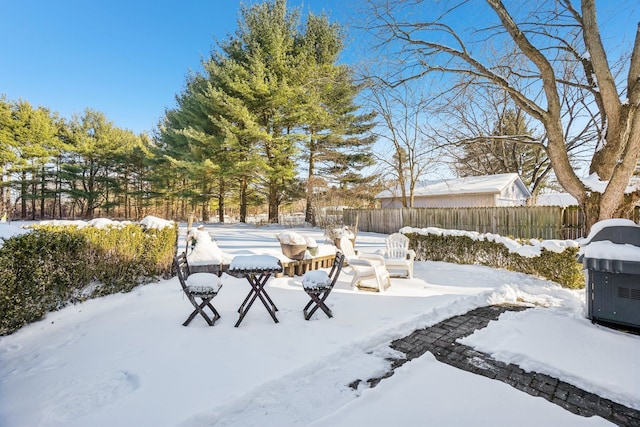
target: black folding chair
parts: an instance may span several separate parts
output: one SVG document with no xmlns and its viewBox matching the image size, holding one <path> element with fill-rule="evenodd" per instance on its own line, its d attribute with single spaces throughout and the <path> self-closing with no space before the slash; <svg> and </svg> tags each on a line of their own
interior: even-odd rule
<svg viewBox="0 0 640 427">
<path fill-rule="evenodd" d="M 332 312 L 325 302 L 332 290 L 342 269 L 345 258 L 344 253 L 338 252 L 335 258 L 331 269 L 329 273 L 323 270 L 312 270 L 305 273 L 302 280 L 303 288 L 311 299 L 303 309 L 305 319 L 309 320 L 318 309 L 322 309 L 329 318 L 333 317 Z"/>
<path fill-rule="evenodd" d="M 218 293 L 222 285 L 219 278 L 216 274 L 208 273 L 190 273 L 190 269 L 187 260 L 186 253 L 184 252 L 174 258 L 174 263 L 180 283 L 185 294 L 195 309 L 183 324 L 185 327 L 199 314 L 203 317 L 209 326 L 213 326 L 216 320 L 220 319 L 220 315 L 211 303 L 211 301 Z M 207 306 L 213 314 L 212 318 L 204 310 Z"/>
</svg>

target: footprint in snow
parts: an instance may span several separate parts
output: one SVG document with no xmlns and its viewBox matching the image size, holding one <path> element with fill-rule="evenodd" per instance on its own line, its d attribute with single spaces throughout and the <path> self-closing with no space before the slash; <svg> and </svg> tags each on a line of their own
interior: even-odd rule
<svg viewBox="0 0 640 427">
<path fill-rule="evenodd" d="M 44 410 L 44 422 L 58 424 L 71 420 L 113 403 L 140 388 L 139 379 L 136 375 L 126 371 L 102 372 L 91 377 L 75 379 L 58 383 L 53 391 L 46 394 L 51 397 Z"/>
</svg>

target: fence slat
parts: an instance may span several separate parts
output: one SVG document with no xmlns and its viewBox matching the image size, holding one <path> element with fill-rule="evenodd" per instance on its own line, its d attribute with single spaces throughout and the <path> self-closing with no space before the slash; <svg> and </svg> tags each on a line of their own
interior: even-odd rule
<svg viewBox="0 0 640 427">
<path fill-rule="evenodd" d="M 358 225 L 359 230 L 387 234 L 396 232 L 403 227 L 411 227 L 418 228 L 433 227 L 491 233 L 519 238 L 556 239 L 575 239 L 583 237 L 584 225 L 584 216 L 578 206 L 567 207 L 545 206 L 543 207 L 495 207 L 473 208 L 403 208 L 381 209 L 348 209 L 343 211 L 343 220 L 345 224 L 354 224 L 356 216 L 359 218 Z"/>
</svg>

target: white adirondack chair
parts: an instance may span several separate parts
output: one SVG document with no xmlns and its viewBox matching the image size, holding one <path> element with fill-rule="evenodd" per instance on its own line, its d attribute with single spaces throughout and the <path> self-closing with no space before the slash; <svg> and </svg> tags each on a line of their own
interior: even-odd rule
<svg viewBox="0 0 640 427">
<path fill-rule="evenodd" d="M 413 271 L 415 255 L 415 251 L 409 249 L 409 238 L 400 233 L 392 233 L 386 240 L 386 249 L 384 255 L 384 261 L 387 269 L 393 277 L 400 277 L 413 278 Z"/>
<path fill-rule="evenodd" d="M 376 289 L 381 292 L 391 285 L 389 272 L 387 270 L 382 255 L 376 254 L 356 254 L 352 244 L 348 237 L 344 236 L 340 238 L 340 248 L 346 258 L 348 264 L 351 268 L 354 274 L 351 285 L 363 288 L 369 288 Z M 369 279 L 374 279 L 377 287 L 374 288 L 362 281 Z"/>
</svg>

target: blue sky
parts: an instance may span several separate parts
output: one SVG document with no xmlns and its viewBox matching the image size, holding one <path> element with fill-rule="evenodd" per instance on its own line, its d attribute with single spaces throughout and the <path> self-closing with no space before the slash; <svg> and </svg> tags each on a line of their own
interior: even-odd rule
<svg viewBox="0 0 640 427">
<path fill-rule="evenodd" d="M 235 30 L 241 3 L 252 4 L 257 1 L 223 0 L 112 0 L 108 1 L 66 0 L 0 0 L 0 30 L 4 40 L 0 53 L 0 92 L 11 101 L 23 99 L 35 106 L 42 105 L 68 119 L 75 113 L 80 114 L 88 107 L 101 112 L 118 127 L 127 128 L 137 133 L 151 131 L 163 116 L 165 108 L 174 106 L 174 96 L 182 90 L 188 70 L 200 70 L 200 58 L 208 55 L 216 39 L 222 40 Z M 288 0 L 288 7 L 302 6 L 317 13 L 325 10 L 333 21 L 345 22 L 349 15 L 345 0 Z"/>
<path fill-rule="evenodd" d="M 182 90 L 188 70 L 200 70 L 200 59 L 208 55 L 216 40 L 222 40 L 235 31 L 241 0 L 0 0 L 0 30 L 4 40 L 0 53 L 0 95 L 4 93 L 9 101 L 21 99 L 46 107 L 68 119 L 75 113 L 80 114 L 88 107 L 102 112 L 118 127 L 130 129 L 137 133 L 153 130 L 167 108 L 174 107 L 174 96 Z M 631 43 L 640 8 L 635 0 L 598 0 L 598 8 L 613 9 L 612 18 L 602 19 L 601 24 L 614 32 L 607 41 L 618 47 L 621 42 Z M 349 30 L 348 24 L 361 18 L 354 10 L 362 0 L 288 0 L 288 7 L 302 6 L 304 11 L 311 10 L 316 13 L 326 11 L 332 21 L 340 22 Z M 350 30 L 344 62 L 352 61 L 368 54 L 359 44 L 361 36 Z M 473 12 L 458 18 L 472 25 L 484 22 L 487 17 L 478 16 L 478 3 L 470 3 Z M 252 4 L 260 0 L 245 0 L 244 4 Z M 448 3 L 435 2 L 442 8 Z"/>
</svg>

